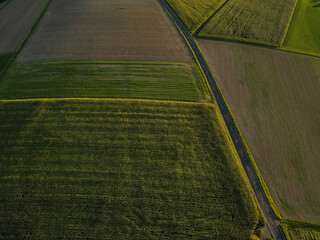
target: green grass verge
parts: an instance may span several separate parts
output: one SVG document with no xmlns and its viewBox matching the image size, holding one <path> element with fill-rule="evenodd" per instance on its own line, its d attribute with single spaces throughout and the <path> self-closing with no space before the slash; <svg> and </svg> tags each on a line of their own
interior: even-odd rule
<svg viewBox="0 0 320 240">
<path fill-rule="evenodd" d="M 173 9 L 184 23 L 191 33 L 193 33 L 212 15 L 226 0 L 190 0 L 166 0 Z"/>
<path fill-rule="evenodd" d="M 41 98 L 87 97 L 96 98 L 102 97 L 113 98 L 140 98 L 170 100 L 176 100 L 204 102 L 211 101 L 211 96 L 207 89 L 205 82 L 196 64 L 144 62 L 73 62 L 21 64 L 16 63 L 11 66 L 0 84 L 0 98 L 4 99 Z"/>
<path fill-rule="evenodd" d="M 295 11 L 290 25 L 284 42 L 282 48 L 288 50 L 320 56 L 320 33 L 319 29 L 320 21 L 320 2 L 316 0 L 311 1 L 307 0 L 299 0 Z"/>
<path fill-rule="evenodd" d="M 1 150 L 0 173 L 0 236 L 4 238 L 25 238 L 47 239 L 52 238 L 89 239 L 248 239 L 259 220 L 253 194 L 219 112 L 213 104 L 122 100 L 115 100 L 61 99 L 63 100 L 28 100 L 0 101 L 0 146 Z"/>
<path fill-rule="evenodd" d="M 320 225 L 312 223 L 293 220 L 286 219 L 282 219 L 284 220 L 281 220 L 281 225 L 284 230 L 285 233 L 288 240 L 319 240 L 320 238 Z"/>
<path fill-rule="evenodd" d="M 260 43 L 275 46 L 280 46 L 285 36 L 288 24 L 289 23 L 296 4 L 296 0 L 285 0 L 280 2 L 275 0 L 268 1 L 250 0 L 244 0 L 240 1 L 236 0 L 230 0 L 220 9 L 215 13 L 211 19 L 197 35 L 207 37 L 216 37 L 225 38 L 242 41 L 243 40 L 253 41 L 255 43 Z"/>
</svg>

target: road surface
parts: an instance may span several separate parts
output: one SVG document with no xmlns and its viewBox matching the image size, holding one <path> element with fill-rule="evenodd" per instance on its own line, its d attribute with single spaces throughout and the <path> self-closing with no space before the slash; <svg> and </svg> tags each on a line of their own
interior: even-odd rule
<svg viewBox="0 0 320 240">
<path fill-rule="evenodd" d="M 159 0 L 160 3 L 174 21 L 188 43 L 199 63 L 214 95 L 214 96 L 222 114 L 227 127 L 235 147 L 240 158 L 243 166 L 258 202 L 266 220 L 268 228 L 273 236 L 274 239 L 279 240 L 287 240 L 282 230 L 279 225 L 280 223 L 276 218 L 273 212 L 264 192 L 258 179 L 248 155 L 234 123 L 232 119 L 229 111 L 220 91 L 212 74 L 198 46 L 189 32 L 182 22 L 175 13 L 165 0 Z"/>
</svg>

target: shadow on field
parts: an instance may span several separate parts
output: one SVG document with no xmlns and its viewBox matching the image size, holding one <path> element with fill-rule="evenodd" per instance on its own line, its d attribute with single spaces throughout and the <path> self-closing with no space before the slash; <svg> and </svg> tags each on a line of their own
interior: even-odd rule
<svg viewBox="0 0 320 240">
<path fill-rule="evenodd" d="M 320 0 L 311 0 L 311 3 L 316 3 L 320 2 Z"/>
<path fill-rule="evenodd" d="M 320 7 L 320 3 L 315 5 L 314 4 L 313 8 L 317 8 Z"/>
</svg>

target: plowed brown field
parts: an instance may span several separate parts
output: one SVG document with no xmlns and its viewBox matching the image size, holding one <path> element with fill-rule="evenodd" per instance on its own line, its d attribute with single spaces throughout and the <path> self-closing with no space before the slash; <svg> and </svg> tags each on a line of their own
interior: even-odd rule
<svg viewBox="0 0 320 240">
<path fill-rule="evenodd" d="M 247 142 L 261 172 L 281 213 L 286 217 L 320 223 L 320 167 L 319 163 L 320 147 L 320 59 L 312 57 L 281 51 L 261 48 L 226 42 L 199 40 L 199 44 L 214 73 L 238 124 Z"/>
<path fill-rule="evenodd" d="M 191 56 L 182 38 L 178 33 L 173 24 L 156 0 L 68 0 L 53 0 L 53 1 L 46 14 L 28 42 L 18 59 L 19 62 L 42 61 L 94 60 L 140 60 L 163 61 L 177 61 L 182 62 L 191 61 Z"/>
<path fill-rule="evenodd" d="M 3 53 L 14 52 L 19 46 L 32 27 L 37 18 L 46 4 L 48 0 L 13 0 L 4 8 L 0 12 L 0 54 Z"/>
</svg>

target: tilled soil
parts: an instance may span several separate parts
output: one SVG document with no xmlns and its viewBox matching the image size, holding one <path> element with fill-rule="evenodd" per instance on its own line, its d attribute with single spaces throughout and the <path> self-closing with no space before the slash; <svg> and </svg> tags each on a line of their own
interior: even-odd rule
<svg viewBox="0 0 320 240">
<path fill-rule="evenodd" d="M 177 61 L 182 62 L 191 61 L 191 55 L 182 38 L 178 33 L 173 24 L 156 0 L 111 0 L 107 1 L 101 0 L 53 0 L 53 1 L 46 14 L 27 44 L 18 59 L 19 62 L 46 61 L 93 60 L 140 60 L 163 61 Z"/>
</svg>

